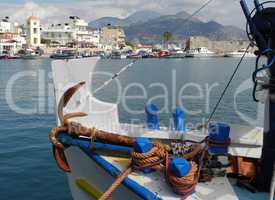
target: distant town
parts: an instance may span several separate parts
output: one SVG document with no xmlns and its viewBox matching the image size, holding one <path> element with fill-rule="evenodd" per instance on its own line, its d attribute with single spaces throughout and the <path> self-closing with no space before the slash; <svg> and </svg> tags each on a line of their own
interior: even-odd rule
<svg viewBox="0 0 275 200">
<path fill-rule="evenodd" d="M 127 40 L 125 33 L 122 27 L 109 24 L 100 28 L 91 28 L 86 21 L 76 16 L 69 16 L 66 23 L 46 25 L 41 24 L 39 18 L 35 16 L 31 16 L 26 19 L 26 24 L 20 24 L 13 21 L 8 17 L 3 18 L 0 22 L 0 58 L 4 59 L 15 58 L 24 58 L 29 59 L 41 56 L 56 58 L 69 58 L 78 57 L 100 56 L 104 58 L 160 58 L 164 57 L 177 58 L 203 56 L 223 56 L 232 57 L 242 55 L 243 49 L 248 45 L 248 41 L 214 41 L 202 36 L 196 36 L 187 38 L 187 39 L 177 43 L 170 42 L 173 34 L 167 31 L 163 33 L 163 42 L 160 44 L 148 44 L 132 43 Z M 253 55 L 250 51 L 250 56 L 253 57 Z"/>
</svg>

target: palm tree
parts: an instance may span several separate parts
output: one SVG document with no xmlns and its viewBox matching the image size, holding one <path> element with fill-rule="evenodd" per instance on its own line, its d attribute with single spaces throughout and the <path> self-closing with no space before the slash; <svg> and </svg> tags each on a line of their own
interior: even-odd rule
<svg viewBox="0 0 275 200">
<path fill-rule="evenodd" d="M 164 32 L 163 35 L 164 44 L 166 49 L 168 49 L 168 43 L 171 39 L 172 41 L 173 36 L 174 35 L 170 32 Z"/>
</svg>

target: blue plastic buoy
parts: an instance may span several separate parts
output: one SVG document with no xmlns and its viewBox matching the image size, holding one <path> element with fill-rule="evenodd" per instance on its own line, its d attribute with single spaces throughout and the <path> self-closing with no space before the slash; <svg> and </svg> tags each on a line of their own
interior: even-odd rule
<svg viewBox="0 0 275 200">
<path fill-rule="evenodd" d="M 181 108 L 177 107 L 174 112 L 173 114 L 174 124 L 175 130 L 180 132 L 184 132 L 186 130 L 185 127 L 185 114 Z"/>
<path fill-rule="evenodd" d="M 149 139 L 147 138 L 137 137 L 134 144 L 134 151 L 138 152 L 139 153 L 146 153 L 150 151 L 153 147 L 153 145 Z M 153 171 L 154 171 L 154 170 L 148 167 L 146 167 L 141 170 L 145 173 L 149 173 Z"/>
<path fill-rule="evenodd" d="M 189 172 L 191 168 L 190 164 L 189 163 L 186 159 L 183 158 L 173 157 L 168 167 L 169 172 L 173 175 L 177 177 L 182 177 L 186 176 Z"/>
<path fill-rule="evenodd" d="M 145 108 L 146 113 L 147 117 L 147 121 L 146 119 L 147 124 L 147 128 L 154 130 L 159 130 L 159 125 L 158 114 L 158 110 L 157 106 L 156 106 L 153 104 L 147 104 Z"/>
<path fill-rule="evenodd" d="M 230 130 L 230 126 L 224 123 L 211 123 L 209 126 L 208 130 L 209 134 L 209 139 L 214 141 L 221 142 L 226 142 L 229 140 Z M 208 150 L 211 153 L 227 153 L 228 151 L 228 147 L 212 147 L 210 146 Z"/>
</svg>

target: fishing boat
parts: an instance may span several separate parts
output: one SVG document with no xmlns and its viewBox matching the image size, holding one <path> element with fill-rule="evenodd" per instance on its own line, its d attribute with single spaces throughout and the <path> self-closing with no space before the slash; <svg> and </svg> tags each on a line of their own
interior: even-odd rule
<svg viewBox="0 0 275 200">
<path fill-rule="evenodd" d="M 50 58 L 55 59 L 72 59 L 77 58 L 79 57 L 77 53 L 78 52 L 72 51 L 74 50 L 58 49 L 56 52 L 50 55 Z"/>
<path fill-rule="evenodd" d="M 0 60 L 7 60 L 18 59 L 21 57 L 14 55 L 3 54 L 1 55 L 0 56 Z"/>
<path fill-rule="evenodd" d="M 248 52 L 245 51 L 247 50 L 245 49 L 240 49 L 240 50 L 232 52 L 230 52 L 224 55 L 224 57 L 242 57 L 244 53 L 246 52 L 246 58 L 247 57 L 248 58 L 255 58 L 256 56 L 254 53 Z"/>
<path fill-rule="evenodd" d="M 20 58 L 25 59 L 36 59 L 40 57 L 40 56 L 37 52 L 32 49 L 26 49 L 24 54 L 20 56 Z"/>
<path fill-rule="evenodd" d="M 66 172 L 72 196 L 76 200 L 105 199 L 160 199 L 169 200 L 184 199 L 193 200 L 234 199 L 262 200 L 267 198 L 268 193 L 258 192 L 259 187 L 262 191 L 270 192 L 270 199 L 273 199 L 275 184 L 273 168 L 274 163 L 275 133 L 273 123 L 266 123 L 266 127 L 249 127 L 212 121 L 193 130 L 185 128 L 185 113 L 178 107 L 172 114 L 174 125 L 173 130 L 159 125 L 158 108 L 153 104 L 145 105 L 146 126 L 120 123 L 118 115 L 118 105 L 101 101 L 95 97 L 96 92 L 108 85 L 122 73 L 134 65 L 135 61 L 127 65 L 96 90 L 92 90 L 93 76 L 98 62 L 98 58 L 85 58 L 65 61 L 61 60 L 53 61 L 52 68 L 55 91 L 56 111 L 58 126 L 50 131 L 49 138 L 52 143 L 55 160 L 60 169 Z M 253 75 L 253 80 L 256 86 L 261 85 L 273 95 L 273 85 L 258 79 L 258 73 L 269 68 L 271 72 L 275 71 L 275 57 L 274 53 L 275 45 L 270 46 L 270 30 L 263 28 L 261 24 L 275 24 L 275 9 L 266 8 L 257 1 L 254 2 L 256 9 L 250 14 L 245 0 L 241 0 L 242 7 L 250 27 L 254 27 L 249 35 L 258 35 L 254 41 L 262 53 L 257 56 L 267 56 L 269 59 L 268 66 L 258 67 Z M 269 105 L 266 110 L 266 121 L 274 121 L 275 112 L 273 98 L 268 98 L 265 102 Z M 233 73 L 228 84 L 233 80 L 235 73 Z M 226 87 L 220 99 L 222 98 L 228 87 Z M 269 75 L 274 76 L 275 72 Z M 215 108 L 219 105 L 219 100 Z M 272 76 L 269 80 L 273 80 Z"/>
<path fill-rule="evenodd" d="M 2 51 L 4 52 L 0 52 L 0 60 L 4 60 L 17 59 L 19 58 L 19 56 L 11 54 L 11 53 L 7 51 Z"/>
<path fill-rule="evenodd" d="M 184 58 L 186 56 L 186 52 L 185 52 L 180 48 L 174 48 L 170 50 L 170 56 L 167 57 L 169 58 Z"/>
<path fill-rule="evenodd" d="M 171 55 L 169 51 L 167 50 L 161 50 L 160 52 L 156 54 L 156 58 L 167 58 Z"/>
<path fill-rule="evenodd" d="M 137 54 L 131 53 L 133 54 L 130 54 L 126 57 L 129 59 L 138 59 L 142 58 L 142 55 L 141 54 Z"/>
<path fill-rule="evenodd" d="M 198 47 L 200 48 L 192 49 L 188 50 L 186 53 L 186 57 L 212 57 L 216 55 L 215 53 L 209 50 L 205 47 Z"/>
</svg>

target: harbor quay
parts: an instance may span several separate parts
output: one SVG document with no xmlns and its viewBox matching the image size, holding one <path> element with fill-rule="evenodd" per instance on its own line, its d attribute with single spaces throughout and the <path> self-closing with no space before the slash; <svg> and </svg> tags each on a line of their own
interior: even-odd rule
<svg viewBox="0 0 275 200">
<path fill-rule="evenodd" d="M 42 24 L 37 16 L 32 16 L 28 17 L 25 24 L 21 24 L 14 22 L 7 16 L 0 21 L 0 59 L 35 59 L 41 57 L 50 57 L 54 59 L 64 59 L 88 57 L 92 57 L 97 56 L 103 58 L 120 59 L 127 58 L 131 59 L 146 58 L 169 58 L 202 57 L 238 57 L 242 55 L 242 52 L 249 42 L 236 40 L 221 40 L 215 41 L 202 36 L 194 36 L 176 41 L 172 40 L 170 41 L 165 39 L 165 33 L 163 33 L 164 38 L 162 43 L 143 44 L 135 42 L 128 41 L 127 37 L 122 27 L 109 24 L 100 28 L 93 28 L 84 20 L 76 16 L 69 16 L 66 23 L 50 24 Z M 253 58 L 254 49 L 251 49 L 248 56 Z"/>
</svg>

